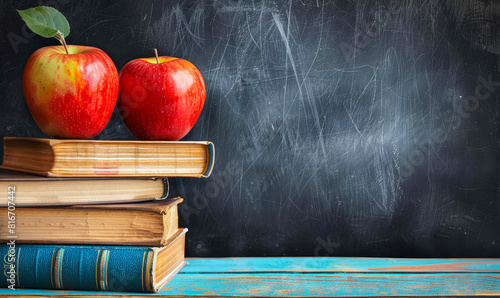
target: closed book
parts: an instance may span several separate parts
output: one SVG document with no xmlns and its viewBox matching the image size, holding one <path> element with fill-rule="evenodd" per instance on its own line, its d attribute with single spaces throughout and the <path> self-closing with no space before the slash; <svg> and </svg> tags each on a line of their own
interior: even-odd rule
<svg viewBox="0 0 500 298">
<path fill-rule="evenodd" d="M 0 278 L 0 287 L 6 288 L 10 286 L 14 288 L 83 290 L 149 292 L 157 292 L 186 264 L 184 258 L 186 229 L 179 229 L 176 235 L 166 246 L 160 247 L 122 246 L 48 245 L 28 245 L 24 244 L 4 245 L 0 246 L 0 255 L 4 257 L 5 278 Z"/>
<path fill-rule="evenodd" d="M 214 162 L 214 145 L 210 142 L 180 141 L 111 141 L 33 138 L 4 137 L 4 152 L 2 168 L 51 177 L 186 177 L 208 177 L 211 173 Z"/>
<path fill-rule="evenodd" d="M 95 178 L 52 178 L 26 173 L 8 170 L 4 169 L 0 169 L 0 192 L 9 199 L 0 200 L 0 207 L 15 204 L 16 207 L 27 206 L 38 206 L 113 203 L 124 202 L 122 203 L 165 199 L 168 193 L 168 182 L 167 178 L 110 178 L 103 177 Z"/>
<path fill-rule="evenodd" d="M 179 228 L 178 221 L 178 204 L 182 202 L 183 198 L 172 198 L 165 200 L 125 204 L 84 205 L 45 207 L 14 207 L 9 214 L 9 208 L 4 208 L 5 216 L 0 216 L 0 243 L 7 243 L 12 239 L 10 235 L 15 235 L 16 243 L 45 244 L 72 244 L 162 246 L 169 242 Z"/>
</svg>

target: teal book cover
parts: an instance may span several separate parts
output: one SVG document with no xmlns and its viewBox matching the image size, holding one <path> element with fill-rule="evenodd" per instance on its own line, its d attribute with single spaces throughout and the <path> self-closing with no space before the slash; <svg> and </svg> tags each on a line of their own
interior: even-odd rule
<svg viewBox="0 0 500 298">
<path fill-rule="evenodd" d="M 5 288 L 57 289 L 74 290 L 156 292 L 164 285 L 185 265 L 184 256 L 186 229 L 179 229 L 177 236 L 167 245 L 162 247 L 120 246 L 36 245 L 30 245 L 16 244 L 14 240 L 9 244 L 0 246 L 0 255 L 2 255 L 5 278 L 0 279 L 0 287 Z"/>
</svg>

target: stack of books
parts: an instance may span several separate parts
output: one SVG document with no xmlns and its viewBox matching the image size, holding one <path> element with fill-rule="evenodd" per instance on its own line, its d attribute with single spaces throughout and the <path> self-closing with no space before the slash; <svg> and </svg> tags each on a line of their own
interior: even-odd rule
<svg viewBox="0 0 500 298">
<path fill-rule="evenodd" d="M 4 137 L 4 157 L 0 172 L 1 209 L 5 210 L 0 213 L 0 240 L 3 244 L 0 248 L 5 277 L 0 279 L 0 288 L 23 288 L 157 292 L 186 264 L 184 257 L 186 229 L 178 226 L 178 205 L 184 200 L 180 197 L 168 198 L 168 177 L 208 177 L 212 171 L 214 160 L 214 148 L 211 142 L 122 141 L 66 140 Z"/>
</svg>

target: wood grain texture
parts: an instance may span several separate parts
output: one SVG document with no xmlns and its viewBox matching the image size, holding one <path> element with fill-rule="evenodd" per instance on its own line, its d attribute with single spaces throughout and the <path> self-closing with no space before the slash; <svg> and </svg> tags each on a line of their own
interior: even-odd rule
<svg viewBox="0 0 500 298">
<path fill-rule="evenodd" d="M 184 272 L 195 273 L 250 272 L 265 272 L 269 273 L 276 272 L 358 272 L 370 273 L 379 272 L 383 273 L 392 272 L 426 272 L 430 273 L 435 272 L 500 272 L 500 259 L 428 259 L 392 258 L 353 258 L 331 257 L 277 257 L 273 258 L 190 258 L 190 265 L 184 269 Z"/>
<path fill-rule="evenodd" d="M 255 274 L 224 274 L 188 275 L 174 281 L 165 288 L 165 294 L 193 296 L 323 296 L 370 296 L 391 295 L 395 296 L 414 295 L 500 295 L 500 275 L 460 274 L 371 274 L 349 273 L 325 274 L 317 273 L 295 274 L 265 273 Z"/>
<path fill-rule="evenodd" d="M 311 257 L 307 258 L 187 258 L 188 264 L 156 295 L 163 296 L 185 297 L 208 296 L 281 296 L 304 297 L 341 296 L 452 296 L 500 295 L 500 259 L 415 259 Z M 95 292 L 26 290 L 18 289 L 14 291 L 2 289 L 0 294 L 44 296 L 55 296 L 62 295 L 81 296 L 96 294 Z M 102 294 L 104 295 L 142 296 L 147 294 L 110 292 Z"/>
</svg>

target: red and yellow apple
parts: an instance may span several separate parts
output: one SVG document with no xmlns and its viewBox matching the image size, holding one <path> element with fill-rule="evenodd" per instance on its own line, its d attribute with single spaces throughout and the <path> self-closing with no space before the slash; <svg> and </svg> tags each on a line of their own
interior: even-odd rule
<svg viewBox="0 0 500 298">
<path fill-rule="evenodd" d="M 27 61 L 23 75 L 23 89 L 26 101 L 32 115 L 37 124 L 44 133 L 52 137 L 61 138 L 90 138 L 101 132 L 109 121 L 117 101 L 119 86 L 119 79 L 117 70 L 113 62 L 107 54 L 98 48 L 83 46 L 67 45 L 68 53 L 62 45 L 41 48 L 34 52 Z"/>
<path fill-rule="evenodd" d="M 179 140 L 189 132 L 195 124 L 203 108 L 206 94 L 204 80 L 198 69 L 189 61 L 177 58 L 164 56 L 150 58 L 141 58 L 130 61 L 120 70 L 120 88 L 118 102 L 118 109 L 125 125 L 132 135 L 139 139 L 148 140 Z"/>
</svg>

